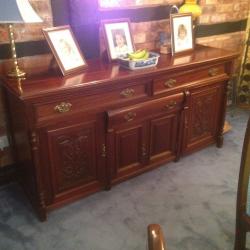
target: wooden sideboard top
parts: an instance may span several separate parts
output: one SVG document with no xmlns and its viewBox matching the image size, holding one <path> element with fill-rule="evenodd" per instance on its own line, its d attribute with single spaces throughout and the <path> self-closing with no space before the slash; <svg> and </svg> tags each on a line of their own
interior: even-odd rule
<svg viewBox="0 0 250 250">
<path fill-rule="evenodd" d="M 204 66 L 212 62 L 219 62 L 217 63 L 233 60 L 239 55 L 237 52 L 233 52 L 222 49 L 213 48 L 205 46 L 197 45 L 195 50 L 191 53 L 172 57 L 170 54 L 166 55 L 161 55 L 158 65 L 153 68 L 132 71 L 121 68 L 118 63 L 105 63 L 100 59 L 88 60 L 88 68 L 82 72 L 63 77 L 61 74 L 54 72 L 46 73 L 41 75 L 31 76 L 24 80 L 11 80 L 3 76 L 2 81 L 3 86 L 21 99 L 25 100 L 47 96 L 54 94 L 71 93 L 71 91 L 82 90 L 87 90 L 96 86 L 102 86 L 104 87 L 112 83 L 120 82 L 145 78 L 146 79 L 157 74 L 174 72 L 181 69 L 184 70 L 200 66 Z"/>
</svg>

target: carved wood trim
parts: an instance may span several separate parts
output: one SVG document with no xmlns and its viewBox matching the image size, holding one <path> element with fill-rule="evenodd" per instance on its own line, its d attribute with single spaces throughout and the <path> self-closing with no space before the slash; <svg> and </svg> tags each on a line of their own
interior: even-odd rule
<svg viewBox="0 0 250 250">
<path fill-rule="evenodd" d="M 32 154 L 33 159 L 35 168 L 34 175 L 36 182 L 37 194 L 38 192 L 37 201 L 38 213 L 41 220 L 41 221 L 45 221 L 47 219 L 47 215 L 45 199 L 45 194 L 43 189 L 42 178 L 40 163 L 39 144 L 39 137 L 36 131 L 32 131 L 30 134 L 30 142 L 31 146 Z"/>
</svg>

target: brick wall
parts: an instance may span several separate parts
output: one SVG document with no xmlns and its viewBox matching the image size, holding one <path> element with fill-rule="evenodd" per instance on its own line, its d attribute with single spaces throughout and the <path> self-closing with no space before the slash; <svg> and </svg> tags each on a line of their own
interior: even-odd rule
<svg viewBox="0 0 250 250">
<path fill-rule="evenodd" d="M 248 18 L 250 8 L 250 4 L 249 0 L 200 0 L 200 5 L 202 8 L 202 14 L 198 21 L 198 24 L 206 24 L 206 25 L 219 23 L 239 21 Z M 198 43 L 219 48 L 226 48 L 226 49 L 239 51 L 241 53 L 243 52 L 245 36 L 246 36 L 246 32 L 245 31 L 241 32 L 238 32 L 206 37 L 196 39 Z M 236 70 L 236 74 L 239 70 L 241 59 L 239 58 L 235 65 Z"/>
<path fill-rule="evenodd" d="M 247 18 L 249 13 L 249 0 L 200 0 L 199 3 L 202 8 L 202 15 L 200 18 L 199 23 L 204 24 L 218 23 L 225 22 L 230 22 Z"/>
<path fill-rule="evenodd" d="M 165 19 L 167 20 L 154 21 L 144 22 L 135 23 L 131 23 L 131 27 L 134 41 L 136 49 L 146 48 L 149 50 L 153 50 L 159 48 L 158 43 L 159 45 L 159 33 L 162 32 L 166 32 L 170 35 L 170 27 L 169 20 Z M 101 53 L 106 49 L 104 46 L 104 40 L 103 33 L 104 32 L 100 31 L 100 39 Z"/>
<path fill-rule="evenodd" d="M 198 19 L 198 24 L 211 24 L 241 20 L 246 19 L 249 12 L 249 0 L 200 0 L 200 5 L 202 6 L 203 12 L 202 16 Z M 34 41 L 44 39 L 40 28 L 52 26 L 52 15 L 51 11 L 50 0 L 30 0 L 30 1 L 34 8 L 44 21 L 45 22 L 41 24 L 15 25 L 15 34 L 17 42 Z M 164 31 L 169 33 L 169 20 L 165 20 L 136 23 L 132 23 L 132 29 L 137 49 L 138 48 L 142 48 L 154 49 L 157 45 L 157 41 L 159 38 L 159 32 Z M 245 31 L 230 33 L 220 35 L 198 38 L 196 42 L 203 44 L 221 48 L 225 48 L 233 50 L 242 51 L 243 46 L 243 42 L 245 38 Z M 21 66 L 23 66 L 27 72 L 42 71 L 47 69 L 52 57 L 50 54 L 20 58 L 19 62 Z M 119 0 L 119 7 L 128 5 L 132 6 L 137 5 L 143 6 L 153 4 L 179 4 L 183 0 Z M 5 110 L 1 91 L 0 92 L 0 136 L 7 134 L 7 130 Z M 4 151 L 0 151 L 0 166 L 8 165 L 12 162 L 10 150 L 6 148 Z M 8 43 L 8 39 L 6 27 L 0 25 L 0 45 L 4 43 Z M 10 62 L 7 60 L 0 62 L 0 74 L 6 72 L 10 66 Z M 239 69 L 239 62 L 235 67 L 236 73 Z M 38 69 L 37 65 L 41 65 Z"/>
<path fill-rule="evenodd" d="M 202 14 L 197 21 L 197 24 L 206 25 L 222 23 L 227 22 L 232 22 L 242 20 L 247 18 L 248 16 L 250 4 L 249 0 L 200 0 L 200 5 L 202 8 Z M 159 38 L 159 34 L 161 31 L 170 32 L 169 21 L 168 19 L 159 21 L 136 23 L 132 23 L 132 30 L 134 38 L 135 43 L 137 48 L 145 47 L 149 49 L 154 49 L 157 45 L 157 41 Z M 202 44 L 219 48 L 225 48 L 232 50 L 242 51 L 244 44 L 245 35 L 245 31 L 242 32 L 230 33 L 220 35 L 204 37 L 196 39 L 196 42 Z M 156 0 L 139 0 L 141 1 L 133 0 L 114 0 L 114 7 L 131 6 L 140 6 L 143 4 L 149 5 L 150 4 L 164 4 L 169 3 L 178 5 L 181 2 L 178 0 Z M 111 7 L 110 1 L 102 0 L 105 6 L 106 2 L 109 2 L 109 7 Z"/>
</svg>

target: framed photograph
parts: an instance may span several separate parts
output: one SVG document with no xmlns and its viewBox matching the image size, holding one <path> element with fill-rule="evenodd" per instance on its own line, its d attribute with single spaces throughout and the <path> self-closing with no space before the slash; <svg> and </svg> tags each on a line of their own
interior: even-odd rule
<svg viewBox="0 0 250 250">
<path fill-rule="evenodd" d="M 79 46 L 69 25 L 65 26 L 61 26 L 52 28 L 42 29 L 45 37 L 60 68 L 64 76 L 74 72 L 79 71 L 87 67 L 87 63 L 82 54 Z"/>
<path fill-rule="evenodd" d="M 120 19 L 116 20 L 102 21 L 102 26 L 104 33 L 108 55 L 110 60 L 115 60 L 119 57 L 125 56 L 127 53 L 131 53 L 135 51 L 133 39 L 131 34 L 130 21 L 129 19 Z"/>
<path fill-rule="evenodd" d="M 191 13 L 185 13 L 181 14 L 172 14 L 170 15 L 171 35 L 172 51 L 172 55 L 179 53 L 183 53 L 186 52 L 191 51 L 195 48 L 194 47 L 193 26 L 192 15 Z"/>
</svg>

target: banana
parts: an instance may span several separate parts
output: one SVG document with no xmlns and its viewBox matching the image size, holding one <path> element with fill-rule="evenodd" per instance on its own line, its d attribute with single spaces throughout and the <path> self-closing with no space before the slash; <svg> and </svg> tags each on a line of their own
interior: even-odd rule
<svg viewBox="0 0 250 250">
<path fill-rule="evenodd" d="M 144 57 L 146 53 L 146 50 L 141 50 L 137 51 L 135 53 L 131 54 L 131 57 L 134 59 L 140 59 Z"/>
<path fill-rule="evenodd" d="M 149 58 L 149 52 L 147 50 L 143 58 L 141 58 L 145 60 Z"/>
<path fill-rule="evenodd" d="M 145 60 L 149 58 L 149 54 L 150 53 L 146 52 L 143 57 L 142 57 L 138 59 L 132 59 L 130 60 L 136 61 Z"/>
<path fill-rule="evenodd" d="M 148 58 L 149 54 L 147 50 L 143 49 L 145 50 L 137 50 L 136 52 L 132 53 L 129 54 L 129 58 L 132 60 L 140 60 L 144 59 L 144 60 Z"/>
</svg>

